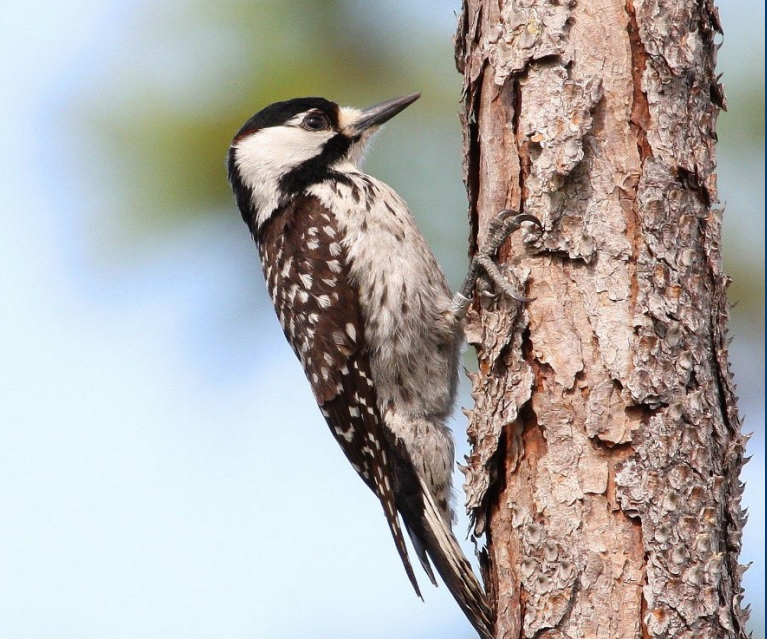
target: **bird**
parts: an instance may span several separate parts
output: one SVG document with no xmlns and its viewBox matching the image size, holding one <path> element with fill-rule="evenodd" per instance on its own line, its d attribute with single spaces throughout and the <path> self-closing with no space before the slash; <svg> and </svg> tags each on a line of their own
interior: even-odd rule
<svg viewBox="0 0 767 639">
<path fill-rule="evenodd" d="M 502 276 L 492 257 L 508 235 L 526 221 L 541 227 L 535 216 L 503 210 L 491 223 L 484 247 L 473 259 L 462 288 L 452 296 L 444 274 L 401 197 L 389 185 L 361 171 L 360 165 L 371 137 L 385 123 L 421 97 L 418 92 L 361 109 L 343 106 L 321 97 L 297 98 L 270 104 L 248 119 L 233 137 L 227 156 L 228 179 L 238 208 L 257 246 L 266 285 L 285 335 L 302 366 L 322 415 L 354 470 L 380 501 L 398 554 L 417 596 L 422 597 L 405 542 L 404 527 L 423 570 L 436 587 L 433 566 L 481 638 L 493 638 L 493 614 L 485 592 L 453 534 L 452 477 L 455 447 L 447 421 L 454 407 L 463 338 L 463 321 L 479 280 L 492 282 L 505 293 L 523 303 L 532 299 L 518 293 Z"/>
</svg>

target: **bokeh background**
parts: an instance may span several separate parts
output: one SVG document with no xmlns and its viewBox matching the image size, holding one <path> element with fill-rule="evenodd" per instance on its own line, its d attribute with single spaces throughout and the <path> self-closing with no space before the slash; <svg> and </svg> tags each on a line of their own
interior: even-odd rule
<svg viewBox="0 0 767 639">
<path fill-rule="evenodd" d="M 200 0 L 25 0 L 0 8 L 0 185 L 0 636 L 7 639 L 234 638 L 468 638 L 474 635 L 445 590 L 426 587 L 423 604 L 411 592 L 377 504 L 352 471 L 329 435 L 268 302 L 254 248 L 229 196 L 223 160 L 231 135 L 252 112 L 277 99 L 316 94 L 359 107 L 419 89 L 424 97 L 378 137 L 366 167 L 404 195 L 455 287 L 466 266 L 466 201 L 460 175 L 459 78 L 452 65 L 452 38 L 459 1 L 361 0 L 204 2 Z M 742 561 L 755 563 L 744 577 L 755 636 L 764 637 L 764 4 L 759 0 L 719 0 L 726 35 L 719 62 L 731 108 L 719 120 L 720 194 L 725 205 L 724 252 L 733 285 L 732 357 L 753 458 L 743 472 L 750 515 Z"/>
</svg>

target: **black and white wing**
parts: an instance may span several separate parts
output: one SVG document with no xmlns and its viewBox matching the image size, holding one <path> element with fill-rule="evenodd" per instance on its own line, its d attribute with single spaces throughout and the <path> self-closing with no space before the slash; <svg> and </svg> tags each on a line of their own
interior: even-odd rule
<svg viewBox="0 0 767 639">
<path fill-rule="evenodd" d="M 318 404 L 333 434 L 355 470 L 381 501 L 396 546 L 409 578 L 417 594 L 421 595 L 408 555 L 398 518 L 394 490 L 392 450 L 380 416 L 367 353 L 364 343 L 364 327 L 356 288 L 351 281 L 340 229 L 334 215 L 312 196 L 300 196 L 271 218 L 259 232 L 257 239 L 267 287 L 287 339 L 301 362 Z"/>
</svg>

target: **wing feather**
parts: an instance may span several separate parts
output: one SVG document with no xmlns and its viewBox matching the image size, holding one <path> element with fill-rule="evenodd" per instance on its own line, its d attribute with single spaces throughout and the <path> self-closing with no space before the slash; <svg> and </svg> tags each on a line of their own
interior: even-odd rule
<svg viewBox="0 0 767 639">
<path fill-rule="evenodd" d="M 269 292 L 286 336 L 302 364 L 319 406 L 334 436 L 355 470 L 380 500 L 396 546 L 408 576 L 419 598 L 421 593 L 410 562 L 399 521 L 394 491 L 393 462 L 387 452 L 387 444 L 364 340 L 364 327 L 357 290 L 351 279 L 342 234 L 334 215 L 313 196 L 301 196 L 274 216 L 262 229 L 258 238 L 260 256 Z"/>
</svg>

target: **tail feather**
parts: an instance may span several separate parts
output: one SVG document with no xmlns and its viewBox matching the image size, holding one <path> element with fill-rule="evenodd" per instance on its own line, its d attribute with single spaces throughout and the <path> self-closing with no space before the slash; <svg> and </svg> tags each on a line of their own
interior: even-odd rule
<svg viewBox="0 0 767 639">
<path fill-rule="evenodd" d="M 403 535 L 399 523 L 394 496 L 388 486 L 382 484 L 379 495 L 394 542 L 408 577 L 418 597 L 423 601 L 423 597 L 421 592 L 411 564 Z M 434 580 L 430 570 L 426 570 L 433 582 Z M 408 528 L 408 532 L 413 539 L 413 535 Z M 423 566 L 423 560 L 421 562 Z"/>
<path fill-rule="evenodd" d="M 467 560 L 442 512 L 438 508 L 428 485 L 416 470 L 402 441 L 392 436 L 392 449 L 398 453 L 393 456 L 394 478 L 393 494 L 396 507 L 384 495 L 380 495 L 400 555 L 417 594 L 422 596 L 414 579 L 394 509 L 399 512 L 421 564 L 434 584 L 435 580 L 431 565 L 435 568 L 459 606 L 482 639 L 494 639 L 492 614 L 484 591 Z"/>
<path fill-rule="evenodd" d="M 411 540 L 413 547 L 422 567 L 427 574 L 431 582 L 435 587 L 438 585 L 435 577 L 425 549 L 418 536 L 413 532 L 406 522 L 405 527 Z"/>
<path fill-rule="evenodd" d="M 446 524 L 427 487 L 422 480 L 423 500 L 422 537 L 424 546 L 435 567 L 458 604 L 474 627 L 483 639 L 494 639 L 492 614 L 488 605 L 484 591 L 451 530 Z"/>
</svg>

